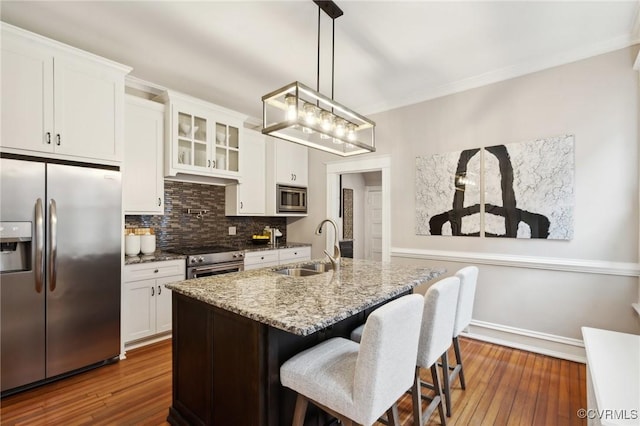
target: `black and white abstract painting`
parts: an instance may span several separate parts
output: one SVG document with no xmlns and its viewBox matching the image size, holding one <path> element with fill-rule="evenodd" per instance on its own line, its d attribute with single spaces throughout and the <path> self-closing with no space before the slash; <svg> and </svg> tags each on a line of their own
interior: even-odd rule
<svg viewBox="0 0 640 426">
<path fill-rule="evenodd" d="M 416 235 L 480 236 L 480 209 L 481 205 L 480 194 L 480 148 L 416 158 Z"/>
<path fill-rule="evenodd" d="M 518 143 L 485 147 L 483 172 L 484 186 L 484 233 L 486 237 L 532 238 L 570 240 L 573 236 L 574 183 L 574 137 L 569 135 Z"/>
</svg>

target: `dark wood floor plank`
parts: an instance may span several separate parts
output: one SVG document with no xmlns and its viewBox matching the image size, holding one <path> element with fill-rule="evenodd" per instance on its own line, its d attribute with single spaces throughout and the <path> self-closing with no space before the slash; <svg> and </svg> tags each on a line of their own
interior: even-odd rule
<svg viewBox="0 0 640 426">
<path fill-rule="evenodd" d="M 584 365 L 515 349 L 463 338 L 460 341 L 464 361 L 467 390 L 462 390 L 458 381 L 452 382 L 452 416 L 447 423 L 451 426 L 484 425 L 585 425 L 586 421 L 577 418 L 575 414 L 578 408 L 586 407 L 586 370 Z M 47 425 L 54 424 L 77 425 L 166 425 L 166 418 L 171 401 L 171 341 L 167 340 L 128 352 L 126 360 L 5 398 L 0 401 L 0 424 L 5 425 Z M 411 398 L 407 393 L 398 403 L 401 426 L 413 425 Z M 440 425 L 438 414 L 429 419 L 428 426 Z M 425 379 L 430 380 L 429 372 L 423 372 Z"/>
</svg>

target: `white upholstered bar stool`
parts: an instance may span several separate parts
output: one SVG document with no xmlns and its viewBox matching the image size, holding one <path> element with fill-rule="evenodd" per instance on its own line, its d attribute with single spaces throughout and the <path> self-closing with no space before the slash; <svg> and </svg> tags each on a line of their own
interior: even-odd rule
<svg viewBox="0 0 640 426">
<path fill-rule="evenodd" d="M 453 345 L 457 364 L 447 367 L 450 372 L 444 391 L 446 400 L 447 416 L 451 416 L 451 401 L 450 384 L 454 382 L 457 376 L 459 378 L 462 390 L 466 389 L 463 367 L 458 337 L 463 330 L 468 327 L 471 321 L 478 274 L 479 270 L 475 265 L 462 268 L 454 275 L 460 279 L 460 287 L 457 304 L 455 320 L 453 332 Z"/>
<path fill-rule="evenodd" d="M 399 425 L 396 401 L 412 386 L 424 301 L 421 295 L 414 294 L 401 297 L 382 306 L 370 314 L 366 322 L 360 344 L 344 338 L 332 338 L 300 353 L 285 362 L 280 368 L 280 377 L 282 385 L 290 388 L 298 393 L 294 414 L 293 426 L 303 424 L 307 406 L 309 401 L 340 420 L 345 425 L 357 424 L 370 425 L 386 412 L 389 424 Z"/>
<path fill-rule="evenodd" d="M 447 352 L 451 345 L 460 283 L 460 279 L 454 276 L 443 279 L 429 287 L 425 295 L 424 309 L 415 372 L 415 378 L 412 390 L 414 426 L 423 426 L 437 407 L 442 425 L 446 425 L 446 418 L 443 406 L 443 393 L 439 378 L 438 359 L 442 359 L 443 371 L 443 379 L 448 385 L 448 357 Z M 432 377 L 432 384 L 423 382 L 420 377 L 420 368 L 430 369 Z M 423 387 L 433 391 L 433 396 L 427 396 L 421 392 Z M 423 412 L 422 408 L 422 398 L 431 401 Z"/>
</svg>

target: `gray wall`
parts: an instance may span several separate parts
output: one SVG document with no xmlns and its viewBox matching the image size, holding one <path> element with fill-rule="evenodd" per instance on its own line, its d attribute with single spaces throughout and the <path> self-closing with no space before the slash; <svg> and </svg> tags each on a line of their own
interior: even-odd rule
<svg viewBox="0 0 640 426">
<path fill-rule="evenodd" d="M 375 115 L 378 153 L 391 155 L 392 227 L 391 235 L 392 257 L 396 248 L 461 253 L 467 252 L 503 256 L 523 256 L 544 262 L 575 260 L 602 265 L 610 262 L 637 263 L 639 242 L 638 157 L 639 117 L 638 73 L 631 68 L 638 53 L 638 45 L 606 54 L 498 83 Z M 575 207 L 574 240 L 560 241 L 415 236 L 415 157 L 450 151 L 522 141 L 563 134 L 575 134 Z M 481 270 L 474 312 L 474 320 L 516 331 L 510 336 L 517 340 L 517 333 L 549 335 L 581 340 L 580 326 L 585 325 L 633 333 L 640 333 L 640 320 L 629 305 L 638 299 L 638 278 L 625 275 L 558 271 L 553 268 L 533 269 L 518 266 L 480 265 Z M 302 240 L 308 229 L 326 216 L 326 162 L 337 161 L 338 157 L 310 149 L 310 214 L 308 218 L 289 222 L 288 233 L 293 240 Z M 451 273 L 468 263 L 462 259 L 455 262 L 418 260 L 393 257 L 395 261 L 445 265 Z M 323 240 L 315 237 L 312 255 L 318 256 L 322 254 Z"/>
</svg>

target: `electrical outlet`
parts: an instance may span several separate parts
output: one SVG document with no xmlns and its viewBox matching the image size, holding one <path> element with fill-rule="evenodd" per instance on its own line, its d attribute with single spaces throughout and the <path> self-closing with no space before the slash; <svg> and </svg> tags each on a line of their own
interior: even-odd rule
<svg viewBox="0 0 640 426">
<path fill-rule="evenodd" d="M 230 226 L 228 229 L 228 235 L 236 235 L 236 227 L 234 226 Z"/>
</svg>

